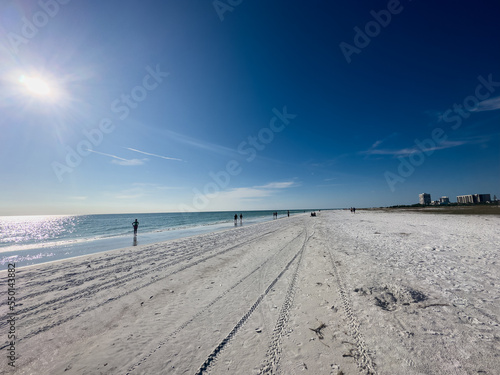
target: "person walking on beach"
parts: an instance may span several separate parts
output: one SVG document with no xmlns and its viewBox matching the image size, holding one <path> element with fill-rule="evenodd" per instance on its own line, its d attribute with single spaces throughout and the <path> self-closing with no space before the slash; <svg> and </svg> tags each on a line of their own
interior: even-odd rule
<svg viewBox="0 0 500 375">
<path fill-rule="evenodd" d="M 242 220 L 243 216 L 240 212 L 240 225 L 242 225 Z"/>
<path fill-rule="evenodd" d="M 236 226 L 237 224 L 237 220 L 238 216 L 236 213 L 234 216 L 234 222 Z"/>
<path fill-rule="evenodd" d="M 288 218 L 290 215 L 290 211 L 288 209 L 287 214 Z"/>
<path fill-rule="evenodd" d="M 353 214 L 355 214 L 356 209 L 355 208 L 354 206 L 352 209 Z"/>
<path fill-rule="evenodd" d="M 137 230 L 138 230 L 139 223 L 137 219 L 134 219 L 136 220 L 132 223 L 134 230 L 134 236 L 138 235 L 137 234 Z"/>
</svg>

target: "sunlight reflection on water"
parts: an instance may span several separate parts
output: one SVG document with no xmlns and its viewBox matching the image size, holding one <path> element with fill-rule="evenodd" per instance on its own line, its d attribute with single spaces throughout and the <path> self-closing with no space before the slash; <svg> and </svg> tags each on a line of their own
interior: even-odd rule
<svg viewBox="0 0 500 375">
<path fill-rule="evenodd" d="M 20 243 L 27 244 L 31 244 L 59 239 L 63 233 L 67 235 L 73 233 L 76 225 L 76 216 L 12 216 L 10 217 L 0 217 L 0 247 L 8 246 Z"/>
</svg>

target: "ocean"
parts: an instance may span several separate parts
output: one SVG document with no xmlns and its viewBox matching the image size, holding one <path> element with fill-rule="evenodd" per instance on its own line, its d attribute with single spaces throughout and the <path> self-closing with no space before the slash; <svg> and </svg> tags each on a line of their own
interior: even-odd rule
<svg viewBox="0 0 500 375">
<path fill-rule="evenodd" d="M 195 212 L 189 213 L 114 214 L 92 215 L 9 216 L 0 217 L 0 262 L 3 266 L 8 263 L 15 263 L 19 267 L 133 246 L 148 244 L 215 231 L 234 228 L 234 212 Z M 236 214 L 243 213 L 243 226 L 274 219 L 271 211 L 243 211 Z M 136 218 L 139 222 L 138 235 L 134 238 L 132 223 Z M 304 212 L 304 210 L 290 210 L 290 215 Z M 278 211 L 279 217 L 287 216 L 287 211 Z M 238 217 L 238 227 L 240 222 Z"/>
</svg>

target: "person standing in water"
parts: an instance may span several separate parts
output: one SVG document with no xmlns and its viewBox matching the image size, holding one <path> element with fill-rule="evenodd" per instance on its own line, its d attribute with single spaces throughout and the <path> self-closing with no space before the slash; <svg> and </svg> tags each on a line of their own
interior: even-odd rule
<svg viewBox="0 0 500 375">
<path fill-rule="evenodd" d="M 238 217 L 236 213 L 234 216 L 234 222 L 236 226 L 237 224 L 237 219 Z"/>
<path fill-rule="evenodd" d="M 137 230 L 138 230 L 139 223 L 137 219 L 134 219 L 136 220 L 132 223 L 134 230 L 134 236 L 138 235 L 137 234 Z"/>
<path fill-rule="evenodd" d="M 242 225 L 242 220 L 243 216 L 240 212 L 240 217 L 239 215 L 240 219 L 240 225 Z"/>
</svg>

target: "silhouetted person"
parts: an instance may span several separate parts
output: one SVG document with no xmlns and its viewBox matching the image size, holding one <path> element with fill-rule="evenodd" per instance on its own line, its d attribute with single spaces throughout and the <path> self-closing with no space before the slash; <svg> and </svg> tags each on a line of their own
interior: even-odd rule
<svg viewBox="0 0 500 375">
<path fill-rule="evenodd" d="M 134 219 L 136 220 L 132 223 L 134 230 L 134 236 L 138 235 L 137 234 L 137 230 L 138 230 L 139 223 L 137 219 Z"/>
<path fill-rule="evenodd" d="M 242 220 L 243 216 L 244 215 L 240 214 L 240 224 L 242 224 Z"/>
<path fill-rule="evenodd" d="M 288 218 L 290 215 L 290 211 L 288 209 L 287 214 Z"/>
<path fill-rule="evenodd" d="M 237 224 L 237 219 L 238 217 L 236 213 L 234 216 L 234 222 L 236 226 Z"/>
<path fill-rule="evenodd" d="M 353 209 L 352 208 L 354 215 L 356 210 L 354 206 Z"/>
</svg>

